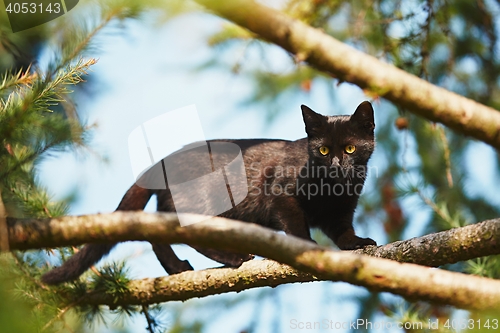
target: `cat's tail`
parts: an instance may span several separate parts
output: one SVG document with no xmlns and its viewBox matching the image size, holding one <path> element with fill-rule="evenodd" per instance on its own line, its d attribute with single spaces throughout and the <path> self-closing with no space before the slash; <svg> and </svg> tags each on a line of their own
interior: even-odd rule
<svg viewBox="0 0 500 333">
<path fill-rule="evenodd" d="M 42 275 L 41 279 L 43 283 L 53 285 L 77 279 L 82 274 L 93 265 L 110 252 L 112 248 L 117 244 L 87 244 L 82 249 L 61 265 Z M 153 193 L 153 191 L 142 188 L 134 184 L 127 192 L 118 206 L 117 210 L 124 211 L 143 210 Z"/>
<path fill-rule="evenodd" d="M 82 274 L 93 265 L 99 261 L 103 257 L 109 253 L 116 244 L 87 244 L 78 252 L 61 265 L 42 275 L 41 280 L 44 283 L 50 285 L 54 285 L 77 279 Z"/>
</svg>

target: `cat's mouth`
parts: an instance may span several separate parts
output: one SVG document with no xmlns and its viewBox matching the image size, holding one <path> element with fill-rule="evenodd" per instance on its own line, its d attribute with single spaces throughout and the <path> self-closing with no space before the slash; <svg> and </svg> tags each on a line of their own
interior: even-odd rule
<svg viewBox="0 0 500 333">
<path fill-rule="evenodd" d="M 347 165 L 335 164 L 335 165 L 332 163 L 329 168 L 331 169 L 329 170 L 351 170 L 355 168 L 351 165 Z"/>
<path fill-rule="evenodd" d="M 332 169 L 340 168 L 343 169 L 351 169 L 354 167 L 351 165 L 347 165 L 342 162 L 338 157 L 334 157 L 331 162 L 330 167 Z"/>
<path fill-rule="evenodd" d="M 328 178 L 337 182 L 343 182 L 351 180 L 357 178 L 359 178 L 358 173 L 357 175 L 356 170 L 357 169 L 352 166 L 335 165 L 331 165 L 328 174 Z"/>
</svg>

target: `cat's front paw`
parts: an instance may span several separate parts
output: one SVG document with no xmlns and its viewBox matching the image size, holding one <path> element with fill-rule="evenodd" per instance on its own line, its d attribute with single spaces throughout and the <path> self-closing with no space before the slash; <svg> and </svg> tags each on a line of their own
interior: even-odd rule
<svg viewBox="0 0 500 333">
<path fill-rule="evenodd" d="M 357 236 L 353 236 L 348 239 L 349 240 L 345 240 L 342 242 L 338 242 L 337 246 L 342 250 L 354 250 L 363 248 L 370 245 L 377 246 L 376 242 L 370 238 L 362 238 Z"/>
</svg>

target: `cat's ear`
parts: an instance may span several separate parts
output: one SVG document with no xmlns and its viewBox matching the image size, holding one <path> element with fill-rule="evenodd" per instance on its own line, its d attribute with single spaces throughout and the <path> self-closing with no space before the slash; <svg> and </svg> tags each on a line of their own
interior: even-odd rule
<svg viewBox="0 0 500 333">
<path fill-rule="evenodd" d="M 360 127 L 372 133 L 375 127 L 374 118 L 374 111 L 370 102 L 364 101 L 359 105 L 354 113 L 349 120 L 356 123 Z"/>
<path fill-rule="evenodd" d="M 319 134 L 323 125 L 325 121 L 325 117 L 315 112 L 311 109 L 305 105 L 301 105 L 302 113 L 306 129 L 306 131 L 309 136 L 313 136 Z"/>
</svg>

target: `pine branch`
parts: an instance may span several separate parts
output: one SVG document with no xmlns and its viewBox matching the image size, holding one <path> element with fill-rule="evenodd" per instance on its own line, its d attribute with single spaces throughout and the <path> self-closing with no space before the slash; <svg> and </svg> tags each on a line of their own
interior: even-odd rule
<svg viewBox="0 0 500 333">
<path fill-rule="evenodd" d="M 114 212 L 116 213 L 82 216 L 70 216 L 53 219 L 8 219 L 10 248 L 22 250 L 47 247 L 75 245 L 85 243 L 110 242 L 132 240 L 145 240 L 164 243 L 180 243 L 243 253 L 251 253 L 279 261 L 324 280 L 343 281 L 362 286 L 374 291 L 387 291 L 413 299 L 417 299 L 469 309 L 491 309 L 500 307 L 500 281 L 440 270 L 342 251 L 333 251 L 295 237 L 277 234 L 271 230 L 256 225 L 217 217 L 185 227 L 180 227 L 176 214 L 162 213 L 153 214 L 141 212 Z M 419 238 L 387 245 L 364 251 L 381 256 L 388 256 L 402 261 L 426 263 L 422 257 L 427 257 L 430 265 L 450 263 L 475 257 L 500 253 L 500 218 Z M 198 297 L 216 293 L 213 286 L 200 294 L 199 288 L 206 285 L 207 277 L 195 279 L 197 272 L 189 272 L 167 278 L 168 289 L 181 288 L 185 298 Z M 233 284 L 231 292 L 264 285 L 259 277 L 263 272 L 252 274 L 252 278 L 245 277 L 242 271 L 234 270 L 240 282 Z M 145 287 L 137 293 L 145 304 L 152 296 L 147 294 L 152 286 L 159 293 L 165 286 L 156 288 L 160 279 L 149 283 L 133 281 L 132 285 L 144 283 Z M 293 274 L 292 282 L 303 281 L 304 276 L 294 271 L 289 274 L 272 270 L 266 273 L 275 277 L 266 277 L 264 282 Z M 219 276 L 215 281 L 227 280 L 225 276 Z M 410 244 L 418 250 L 409 252 Z M 122 302 L 123 294 L 114 304 Z M 226 292 L 227 287 L 221 287 L 220 292 Z M 102 300 L 105 295 L 93 295 Z M 193 280 L 188 280 L 189 274 L 193 274 Z M 439 260 L 435 260 L 438 255 L 444 256 Z M 151 302 L 159 302 L 158 297 Z M 242 289 L 233 288 L 242 285 Z"/>
<path fill-rule="evenodd" d="M 111 20 L 120 16 L 120 11 L 112 10 L 105 14 L 101 22 L 96 26 L 91 29 L 87 30 L 82 26 L 76 27 L 74 31 L 69 30 L 69 37 L 65 38 L 68 44 L 72 43 L 61 50 L 63 57 L 59 64 L 52 71 L 51 75 L 57 74 L 59 71 L 72 62 L 87 48 L 95 36 L 109 24 Z"/>
<path fill-rule="evenodd" d="M 0 92 L 7 91 L 13 88 L 20 86 L 27 85 L 31 85 L 39 76 L 35 73 L 30 73 L 30 67 L 26 68 L 28 69 L 23 69 L 19 70 L 16 74 L 12 74 L 8 73 L 4 75 L 2 79 L 0 79 Z M 1 102 L 0 105 L 1 107 Z"/>
<path fill-rule="evenodd" d="M 439 87 L 364 53 L 354 49 L 319 30 L 315 29 L 276 10 L 262 5 L 251 0 L 195 0 L 218 15 L 247 29 L 263 39 L 282 47 L 287 51 L 295 55 L 297 61 L 305 61 L 312 66 L 343 81 L 354 83 L 371 94 L 385 98 L 406 109 L 429 120 L 442 123 L 458 132 L 479 139 L 500 150 L 500 113 L 496 110 Z"/>
<path fill-rule="evenodd" d="M 31 108 L 35 111 L 50 111 L 50 107 L 57 104 L 63 100 L 62 96 L 71 93 L 67 85 L 75 85 L 83 81 L 82 76 L 87 75 L 89 68 L 98 61 L 92 58 L 87 60 L 80 59 L 75 64 L 67 65 L 65 70 L 59 70 L 53 78 L 43 80 L 41 79 L 33 81 L 33 85 L 25 86 L 15 96 L 15 98 L 9 100 L 11 104 L 6 103 L 5 108 L 17 106 L 24 110 Z"/>
<path fill-rule="evenodd" d="M 228 268 L 218 268 L 195 271 L 188 271 L 169 276 L 136 280 L 129 281 L 128 292 L 118 299 L 114 296 L 97 291 L 89 291 L 81 300 L 81 304 L 96 305 L 107 305 L 113 308 L 124 305 L 136 305 L 160 303 L 170 301 L 183 301 L 193 298 L 203 297 L 231 292 L 239 292 L 244 290 L 262 287 L 275 287 L 282 284 L 329 280 L 315 277 L 311 274 L 299 271 L 287 265 L 265 259 L 267 260 L 253 260 L 242 264 L 238 269 Z"/>
</svg>

